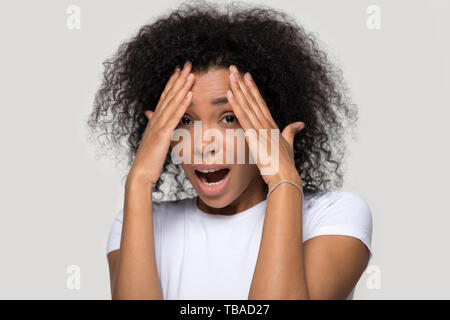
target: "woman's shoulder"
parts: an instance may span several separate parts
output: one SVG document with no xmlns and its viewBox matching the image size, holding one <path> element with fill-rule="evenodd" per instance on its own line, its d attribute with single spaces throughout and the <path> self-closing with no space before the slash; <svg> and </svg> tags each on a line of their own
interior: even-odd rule
<svg viewBox="0 0 450 320">
<path fill-rule="evenodd" d="M 185 198 L 180 200 L 164 201 L 152 201 L 153 216 L 160 216 L 172 214 L 175 214 L 181 211 L 185 210 L 185 208 L 192 204 L 193 198 Z M 117 210 L 116 218 L 119 222 L 123 222 L 123 207 Z"/>
<path fill-rule="evenodd" d="M 320 191 L 316 193 L 312 194 L 305 194 L 305 201 L 309 207 L 313 207 L 320 210 L 321 209 L 334 208 L 338 207 L 342 205 L 347 205 L 358 206 L 364 208 L 369 208 L 368 204 L 365 198 L 361 194 L 351 191 L 340 189 L 334 190 Z"/>
<path fill-rule="evenodd" d="M 372 215 L 370 207 L 368 203 L 362 195 L 354 192 L 343 190 L 334 190 L 332 191 L 322 192 L 311 197 L 309 202 L 305 196 L 308 209 L 304 210 L 304 241 L 319 235 L 346 235 L 355 237 L 361 240 L 367 246 L 372 257 L 372 250 L 371 246 L 372 238 Z"/>
<path fill-rule="evenodd" d="M 351 228 L 365 229 L 368 233 L 372 228 L 372 214 L 370 206 L 364 197 L 358 193 L 341 189 L 328 191 L 318 193 L 309 197 L 305 196 L 306 208 L 305 213 L 305 217 L 314 228 L 329 226 L 339 226 Z"/>
</svg>

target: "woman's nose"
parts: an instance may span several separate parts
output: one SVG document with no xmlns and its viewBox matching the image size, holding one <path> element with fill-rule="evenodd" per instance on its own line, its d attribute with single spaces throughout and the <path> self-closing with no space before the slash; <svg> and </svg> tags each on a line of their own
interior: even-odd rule
<svg viewBox="0 0 450 320">
<path fill-rule="evenodd" d="M 221 137 L 222 134 L 220 130 L 211 127 L 205 126 L 203 123 L 201 131 L 197 127 L 197 130 L 194 129 L 194 146 L 193 148 L 194 152 L 194 156 L 206 160 L 211 157 L 213 157 L 221 152 L 222 148 L 223 137 Z M 221 160 L 220 158 L 216 161 Z"/>
</svg>

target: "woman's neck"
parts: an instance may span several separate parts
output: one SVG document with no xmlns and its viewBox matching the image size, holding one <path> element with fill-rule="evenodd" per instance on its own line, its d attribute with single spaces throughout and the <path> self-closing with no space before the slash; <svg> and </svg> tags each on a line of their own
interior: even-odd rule
<svg viewBox="0 0 450 320">
<path fill-rule="evenodd" d="M 225 207 L 221 208 L 214 208 L 207 205 L 198 197 L 198 208 L 203 211 L 210 214 L 231 215 L 244 211 L 254 206 L 262 201 L 266 199 L 267 191 L 267 185 L 264 181 L 259 174 L 254 180 L 249 183 L 249 185 L 235 200 Z"/>
</svg>

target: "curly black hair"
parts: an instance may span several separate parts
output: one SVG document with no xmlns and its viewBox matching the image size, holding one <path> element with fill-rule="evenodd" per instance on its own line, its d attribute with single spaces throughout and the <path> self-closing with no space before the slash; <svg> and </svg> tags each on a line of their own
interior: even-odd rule
<svg viewBox="0 0 450 320">
<path fill-rule="evenodd" d="M 221 5 L 204 1 L 188 1 L 151 23 L 141 27 L 135 36 L 120 45 L 117 52 L 104 62 L 103 81 L 95 96 L 94 107 L 87 121 L 89 132 L 95 135 L 103 150 L 113 150 L 112 155 L 117 159 L 124 149 L 128 157 L 127 167 L 132 164 L 148 121 L 144 113 L 145 110 L 154 110 L 167 81 L 176 66 L 182 66 L 186 60 L 192 61 L 192 72 L 204 73 L 211 67 L 228 68 L 230 64 L 236 65 L 240 71 L 251 73 L 280 130 L 293 121 L 303 121 L 306 127 L 295 136 L 294 145 L 295 164 L 304 186 L 304 193 L 315 193 L 341 187 L 343 182 L 342 162 L 345 152 L 345 131 L 355 127 L 358 116 L 357 109 L 347 96 L 348 89 L 343 80 L 342 71 L 333 65 L 325 52 L 319 48 L 317 37 L 313 33 L 308 33 L 292 17 L 281 11 L 261 5 L 253 6 L 234 2 Z M 166 194 L 170 199 L 182 199 L 196 194 L 180 166 L 173 164 L 169 152 L 160 178 L 154 186 L 153 192 L 164 194 L 162 184 L 167 180 L 172 187 Z"/>
</svg>

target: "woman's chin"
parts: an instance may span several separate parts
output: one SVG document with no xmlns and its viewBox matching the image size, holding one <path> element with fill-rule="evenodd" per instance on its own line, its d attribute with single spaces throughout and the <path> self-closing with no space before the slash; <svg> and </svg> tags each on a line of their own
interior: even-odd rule
<svg viewBox="0 0 450 320">
<path fill-rule="evenodd" d="M 219 199 L 213 199 L 202 197 L 199 193 L 199 197 L 204 204 L 209 207 L 217 209 L 221 209 L 227 207 L 230 203 L 231 201 L 228 200 L 223 197 Z"/>
<path fill-rule="evenodd" d="M 202 186 L 198 180 L 197 180 L 194 186 L 199 198 L 206 205 L 210 207 L 219 209 L 227 207 L 232 201 L 231 195 L 227 186 L 229 186 L 228 180 L 226 184 L 222 186 L 218 192 L 218 188 L 207 186 Z"/>
</svg>

